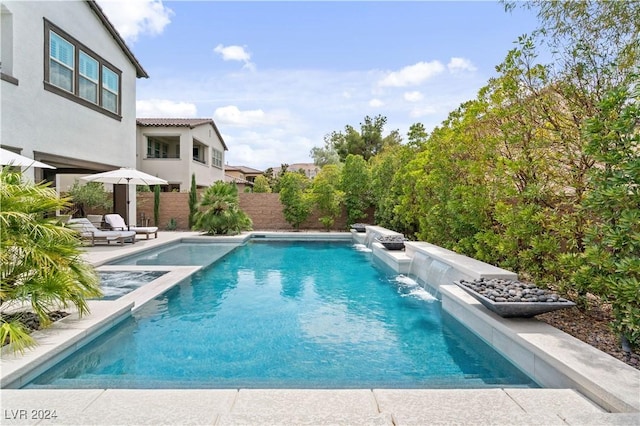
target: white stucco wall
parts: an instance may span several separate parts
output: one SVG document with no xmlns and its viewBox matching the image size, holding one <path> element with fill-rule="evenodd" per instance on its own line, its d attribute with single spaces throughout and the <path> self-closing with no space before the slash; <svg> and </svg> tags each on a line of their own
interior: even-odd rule
<svg viewBox="0 0 640 426">
<path fill-rule="evenodd" d="M 193 128 L 173 126 L 138 126 L 137 133 L 137 140 L 138 168 L 146 173 L 162 178 L 173 184 L 180 184 L 182 192 L 190 189 L 192 172 L 196 175 L 196 185 L 201 186 L 210 186 L 213 182 L 224 179 L 224 170 L 213 166 L 211 161 L 212 147 L 223 152 L 223 168 L 224 166 L 224 147 L 210 123 Z M 171 158 L 157 159 L 146 159 L 147 136 L 180 136 L 180 159 Z M 193 138 L 208 146 L 206 164 L 200 163 L 192 159 Z"/>
<path fill-rule="evenodd" d="M 135 117 L 136 69 L 86 3 L 79 1 L 2 1 L 13 17 L 13 75 L 19 82 L 18 86 L 2 80 L 1 93 L 1 144 L 21 148 L 24 156 L 32 157 L 35 151 L 105 164 L 114 167 L 135 167 Z M 121 82 L 121 108 L 122 122 L 44 89 L 44 82 L 45 33 L 44 18 L 46 18 L 110 63 L 122 71 Z"/>
</svg>

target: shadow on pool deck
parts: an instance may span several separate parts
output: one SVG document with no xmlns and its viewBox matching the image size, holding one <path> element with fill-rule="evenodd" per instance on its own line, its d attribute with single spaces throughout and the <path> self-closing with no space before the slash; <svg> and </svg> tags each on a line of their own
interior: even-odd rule
<svg viewBox="0 0 640 426">
<path fill-rule="evenodd" d="M 1 389 L 0 394 L 2 405 L 2 424 L 128 425 L 151 424 L 284 425 L 300 424 L 313 425 L 343 424 L 404 425 L 454 424 L 477 425 L 640 425 L 640 413 L 608 413 L 573 389 L 508 389 L 459 390 L 371 389 L 335 390 L 285 389 L 155 390 L 115 389 L 57 390 Z M 160 232 L 158 239 L 140 240 L 133 245 L 88 247 L 84 256 L 92 265 L 99 266 L 111 260 L 199 234 L 192 232 Z M 65 339 L 52 333 L 48 340 Z M 13 356 L 3 355 L 3 363 Z"/>
</svg>

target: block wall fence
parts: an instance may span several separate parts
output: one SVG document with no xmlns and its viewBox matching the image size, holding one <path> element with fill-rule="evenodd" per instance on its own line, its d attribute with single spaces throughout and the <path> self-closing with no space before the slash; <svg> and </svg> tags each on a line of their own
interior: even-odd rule
<svg viewBox="0 0 640 426">
<path fill-rule="evenodd" d="M 279 194 L 271 193 L 239 193 L 240 208 L 253 220 L 253 230 L 277 230 L 290 231 L 295 229 L 285 220 L 282 212 L 283 208 L 279 200 Z M 175 218 L 177 225 L 177 230 L 187 230 L 189 210 L 188 203 L 188 192 L 164 192 L 160 194 L 159 229 L 165 230 L 171 218 Z M 137 194 L 137 225 L 147 224 L 153 227 L 154 223 L 153 217 L 154 197 L 153 192 L 142 192 Z M 314 211 L 306 221 L 300 226 L 300 230 L 325 230 L 319 220 L 319 214 Z M 333 230 L 347 230 L 347 223 L 346 214 L 343 209 L 341 216 L 336 219 Z M 373 211 L 370 211 L 368 217 L 360 222 L 373 223 Z"/>
</svg>

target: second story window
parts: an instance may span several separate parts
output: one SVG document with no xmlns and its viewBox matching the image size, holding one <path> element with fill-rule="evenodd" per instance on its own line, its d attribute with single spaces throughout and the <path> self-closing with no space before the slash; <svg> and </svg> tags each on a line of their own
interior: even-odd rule
<svg viewBox="0 0 640 426">
<path fill-rule="evenodd" d="M 212 166 L 219 168 L 222 168 L 223 159 L 223 155 L 222 151 L 220 151 L 214 148 L 212 148 Z"/>
<path fill-rule="evenodd" d="M 94 52 L 53 24 L 45 19 L 45 42 L 46 46 L 45 89 L 119 120 L 121 108 L 121 71 L 114 67 Z"/>
<path fill-rule="evenodd" d="M 69 92 L 73 92 L 74 82 L 75 49 L 73 45 L 55 33 L 51 31 L 50 39 L 49 82 L 54 85 L 63 89 Z"/>
<path fill-rule="evenodd" d="M 98 103 L 98 74 L 99 70 L 98 65 L 98 61 L 92 58 L 84 52 L 81 51 L 79 55 L 79 64 L 80 68 L 79 73 L 79 96 L 93 103 Z"/>
</svg>

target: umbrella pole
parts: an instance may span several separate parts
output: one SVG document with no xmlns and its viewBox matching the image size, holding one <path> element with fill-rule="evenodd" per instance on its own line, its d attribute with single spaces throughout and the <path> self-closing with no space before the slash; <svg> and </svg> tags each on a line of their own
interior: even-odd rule
<svg viewBox="0 0 640 426">
<path fill-rule="evenodd" d="M 131 178 L 127 178 L 126 197 L 126 215 L 127 231 L 130 231 L 130 223 L 129 219 L 130 203 L 129 197 L 130 183 Z"/>
</svg>

